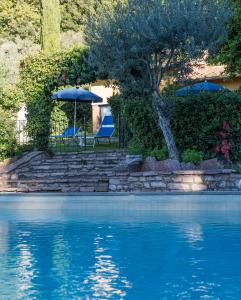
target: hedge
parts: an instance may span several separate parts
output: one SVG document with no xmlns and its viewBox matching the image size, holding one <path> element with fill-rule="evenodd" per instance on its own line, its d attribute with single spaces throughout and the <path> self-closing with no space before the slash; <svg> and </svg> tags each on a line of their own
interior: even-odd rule
<svg viewBox="0 0 241 300">
<path fill-rule="evenodd" d="M 175 98 L 175 115 L 172 121 L 172 125 L 178 149 L 182 152 L 188 149 L 192 149 L 204 152 L 206 158 L 218 157 L 222 159 L 236 161 L 241 160 L 241 95 L 237 92 L 227 92 L 225 93 L 203 93 Z M 225 145 L 225 143 L 230 147 L 227 158 L 219 149 L 222 144 Z"/>
<path fill-rule="evenodd" d="M 16 138 L 15 129 L 16 125 L 15 121 L 12 117 L 12 113 L 9 111 L 4 111 L 0 106 L 0 161 L 8 157 L 10 157 L 14 155 L 16 148 L 17 143 L 16 142 Z"/>
<path fill-rule="evenodd" d="M 20 103 L 22 99 L 22 95 L 20 90 L 16 87 L 12 86 L 7 86 L 0 90 L 0 160 L 13 156 L 15 152 L 17 144 L 16 141 L 16 124 L 15 117 L 16 119 L 16 114 L 20 107 Z"/>
<path fill-rule="evenodd" d="M 204 153 L 204 158 L 207 159 L 215 157 L 226 160 L 241 161 L 241 95 L 237 92 L 230 92 L 228 93 L 203 93 L 182 97 L 169 96 L 166 100 L 167 108 L 171 108 L 171 124 L 177 146 L 181 155 L 186 149 L 200 151 Z M 129 128 L 133 135 L 141 141 L 146 149 L 150 149 L 161 148 L 163 144 L 163 135 L 158 127 L 151 103 L 151 98 L 147 97 L 141 99 L 137 97 L 130 97 L 126 99 L 121 96 L 114 96 L 108 100 L 115 115 L 119 110 L 127 121 Z"/>
<path fill-rule="evenodd" d="M 141 142 L 146 149 L 153 149 L 157 147 L 162 147 L 163 143 L 163 138 L 161 130 L 157 126 L 153 112 L 150 97 L 142 98 L 138 96 L 130 96 L 127 98 L 121 96 L 123 95 L 115 95 L 108 99 L 108 103 L 110 104 L 116 125 L 118 128 L 118 114 L 120 113 L 124 125 L 125 135 L 129 137 L 129 139 L 133 137 Z"/>
<path fill-rule="evenodd" d="M 85 47 L 74 47 L 74 48 L 48 55 L 42 53 L 28 57 L 22 62 L 20 76 L 21 74 L 21 86 L 25 95 L 27 110 L 27 132 L 32 139 L 34 144 L 38 149 L 45 150 L 48 146 L 48 137 L 50 133 L 51 123 L 51 115 L 54 105 L 53 101 L 51 99 L 52 92 L 59 88 L 70 85 L 81 85 L 94 81 L 94 73 L 88 66 L 88 49 Z"/>
</svg>

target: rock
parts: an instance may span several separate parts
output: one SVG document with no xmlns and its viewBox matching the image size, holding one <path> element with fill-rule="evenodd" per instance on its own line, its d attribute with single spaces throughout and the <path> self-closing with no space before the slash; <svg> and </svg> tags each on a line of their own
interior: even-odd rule
<svg viewBox="0 0 241 300">
<path fill-rule="evenodd" d="M 176 160 L 169 159 L 165 160 L 157 162 L 157 169 L 155 170 L 160 171 L 174 171 L 179 170 L 181 169 L 181 165 L 179 161 L 177 160 Z"/>
<path fill-rule="evenodd" d="M 193 170 L 197 169 L 196 165 L 190 162 L 188 163 L 181 163 L 181 169 L 184 170 Z"/>
<path fill-rule="evenodd" d="M 147 157 L 144 162 L 142 166 L 142 170 L 143 172 L 148 171 L 146 172 L 150 171 L 154 171 L 156 170 L 158 161 L 157 161 L 155 157 Z"/>
<path fill-rule="evenodd" d="M 127 155 L 125 160 L 119 163 L 119 165 L 114 168 L 114 171 L 119 172 L 127 171 L 132 172 L 140 172 L 141 170 L 142 160 L 142 156 L 140 155 Z"/>
<path fill-rule="evenodd" d="M 224 167 L 222 163 L 215 158 L 214 159 L 204 160 L 199 166 L 200 169 L 203 170 L 209 170 L 222 169 Z"/>
<path fill-rule="evenodd" d="M 157 161 L 155 157 L 147 157 L 142 167 L 142 171 L 158 171 L 163 172 L 179 170 L 181 169 L 181 165 L 179 161 L 170 159 L 165 160 L 161 161 Z"/>
</svg>

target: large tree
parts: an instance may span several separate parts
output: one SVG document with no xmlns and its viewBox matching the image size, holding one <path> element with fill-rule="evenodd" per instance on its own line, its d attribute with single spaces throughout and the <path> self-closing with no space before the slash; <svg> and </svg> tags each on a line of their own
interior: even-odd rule
<svg viewBox="0 0 241 300">
<path fill-rule="evenodd" d="M 60 49 L 60 21 L 61 23 L 60 7 L 59 0 L 41 0 L 41 11 L 42 15 L 41 20 L 41 38 L 42 48 L 45 53 L 51 53 Z"/>
<path fill-rule="evenodd" d="M 234 13 L 230 21 L 227 26 L 228 30 L 228 36 L 227 43 L 225 43 L 225 45 L 222 49 L 218 58 L 221 63 L 223 63 L 227 66 L 226 70 L 228 73 L 235 74 L 241 74 L 241 0 L 232 0 L 234 7 Z"/>
<path fill-rule="evenodd" d="M 160 84 L 168 72 L 172 72 L 175 77 L 183 76 L 189 72 L 194 61 L 204 57 L 206 53 L 215 51 L 218 44 L 222 43 L 225 37 L 225 23 L 230 15 L 228 0 L 116 0 L 112 6 L 108 6 L 98 9 L 97 13 L 91 17 L 85 31 L 86 41 L 90 47 L 92 63 L 97 66 L 99 71 L 106 74 L 109 78 L 117 81 L 122 91 L 138 93 L 151 93 L 153 106 L 156 112 L 158 123 L 163 133 L 169 152 L 170 158 L 177 160 L 179 156 L 171 129 L 166 107 L 160 91 Z"/>
</svg>

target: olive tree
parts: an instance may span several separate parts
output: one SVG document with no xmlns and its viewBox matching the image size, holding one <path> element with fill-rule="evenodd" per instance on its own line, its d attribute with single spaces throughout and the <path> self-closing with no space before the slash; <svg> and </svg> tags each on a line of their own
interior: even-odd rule
<svg viewBox="0 0 241 300">
<path fill-rule="evenodd" d="M 112 5 L 107 5 L 97 10 L 96 14 L 91 16 L 85 30 L 85 38 L 90 48 L 90 57 L 93 64 L 98 68 L 99 72 L 118 82 L 120 89 L 131 92 L 151 93 L 153 106 L 156 112 L 158 124 L 162 130 L 169 152 L 169 157 L 173 159 L 179 158 L 164 100 L 160 91 L 160 83 L 170 71 L 174 77 L 185 76 L 191 69 L 192 65 L 195 61 L 204 57 L 207 52 L 213 52 L 225 40 L 225 24 L 230 16 L 230 12 L 228 0 L 115 0 Z"/>
</svg>

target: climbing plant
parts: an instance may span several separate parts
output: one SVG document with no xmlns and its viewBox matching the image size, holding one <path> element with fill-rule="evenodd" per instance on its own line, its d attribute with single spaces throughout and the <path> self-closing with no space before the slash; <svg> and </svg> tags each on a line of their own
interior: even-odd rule
<svg viewBox="0 0 241 300">
<path fill-rule="evenodd" d="M 27 130 L 36 148 L 44 150 L 48 145 L 48 137 L 50 133 L 50 126 L 51 114 L 54 104 L 51 98 L 52 92 L 58 88 L 69 85 L 82 85 L 90 82 L 94 80 L 94 71 L 89 68 L 87 61 L 88 53 L 88 49 L 84 47 L 74 47 L 74 48 L 48 55 L 42 53 L 37 55 L 31 56 L 27 58 L 22 62 L 21 69 L 21 80 L 20 84 L 24 92 L 27 109 Z"/>
</svg>

